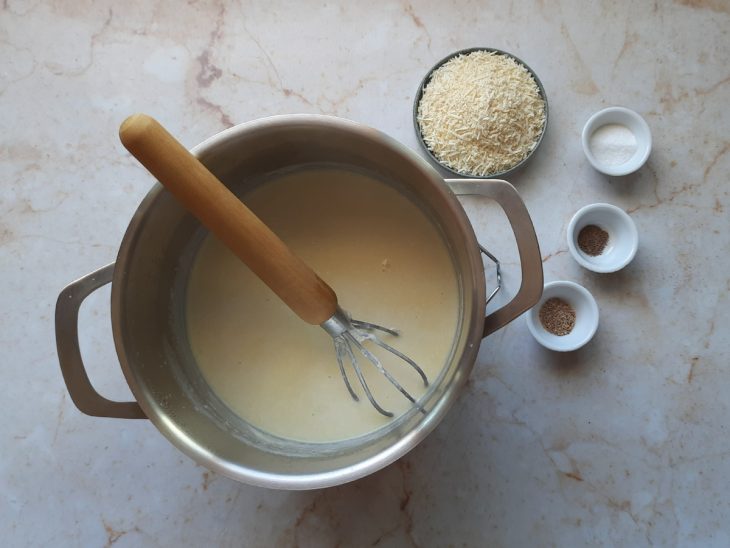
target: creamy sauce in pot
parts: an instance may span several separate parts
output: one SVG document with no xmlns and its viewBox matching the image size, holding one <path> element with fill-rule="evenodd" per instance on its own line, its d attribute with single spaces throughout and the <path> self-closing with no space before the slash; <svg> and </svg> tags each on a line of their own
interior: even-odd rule
<svg viewBox="0 0 730 548">
<path fill-rule="evenodd" d="M 243 197 L 245 203 L 336 291 L 340 305 L 356 318 L 401 330 L 399 338 L 384 334 L 380 338 L 415 360 L 433 382 L 447 363 L 456 332 L 460 291 L 453 264 L 439 231 L 419 208 L 390 186 L 364 175 L 338 169 L 313 169 L 289 174 L 263 184 Z M 389 423 L 371 406 L 346 361 L 346 370 L 361 401 L 353 402 L 341 378 L 331 337 L 320 327 L 304 323 L 234 255 L 212 236 L 208 236 L 198 252 L 188 284 L 186 308 L 188 335 L 193 354 L 207 383 L 234 412 L 259 429 L 286 438 L 311 442 L 338 441 L 369 433 Z M 412 406 L 362 355 L 358 358 L 378 403 L 399 416 Z M 383 363 L 414 396 L 421 396 L 426 390 L 414 369 L 381 348 L 371 347 Z"/>
</svg>

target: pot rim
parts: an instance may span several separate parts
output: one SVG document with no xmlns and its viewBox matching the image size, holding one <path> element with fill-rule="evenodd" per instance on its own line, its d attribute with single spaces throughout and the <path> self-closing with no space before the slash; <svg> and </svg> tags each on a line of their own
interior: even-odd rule
<svg viewBox="0 0 730 548">
<path fill-rule="evenodd" d="M 127 351 L 123 344 L 123 279 L 133 252 L 135 236 L 164 188 L 156 181 L 153 187 L 144 198 L 131 218 L 119 249 L 112 282 L 111 307 L 113 338 L 123 374 L 135 398 L 146 415 L 155 426 L 175 447 L 201 465 L 231 478 L 251 485 L 279 489 L 298 490 L 328 487 L 343 484 L 376 472 L 405 455 L 426 437 L 439 424 L 458 397 L 475 363 L 482 337 L 485 320 L 483 307 L 475 305 L 469 318 L 464 318 L 462 330 L 467 330 L 466 341 L 462 354 L 454 359 L 460 362 L 452 380 L 453 385 L 435 404 L 427 417 L 393 444 L 379 452 L 353 465 L 318 473 L 286 474 L 265 472 L 219 458 L 178 427 L 172 420 L 160 413 L 159 408 L 138 383 Z M 477 287 L 473 288 L 475 302 L 484 303 L 486 293 L 484 269 L 474 229 L 459 201 L 439 174 L 428 162 L 406 146 L 381 131 L 353 121 L 333 116 L 316 114 L 287 114 L 262 118 L 240 124 L 224 130 L 206 139 L 190 150 L 199 159 L 220 144 L 243 133 L 280 126 L 285 127 L 299 124 L 334 128 L 356 133 L 366 138 L 378 140 L 418 167 L 451 205 L 450 211 L 455 214 L 462 233 L 467 239 L 466 246 L 474 251 L 469 256 L 469 266 L 473 279 L 478 280 Z"/>
</svg>

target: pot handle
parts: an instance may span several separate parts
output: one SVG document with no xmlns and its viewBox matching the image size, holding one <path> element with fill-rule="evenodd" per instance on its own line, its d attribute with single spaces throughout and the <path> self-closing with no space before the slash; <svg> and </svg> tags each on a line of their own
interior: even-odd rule
<svg viewBox="0 0 730 548">
<path fill-rule="evenodd" d="M 63 377 L 72 400 L 79 410 L 87 415 L 111 418 L 147 418 L 137 402 L 117 402 L 106 399 L 94 389 L 87 374 L 81 357 L 78 334 L 78 315 L 81 304 L 87 296 L 97 289 L 112 281 L 115 264 L 112 263 L 73 282 L 61 291 L 56 304 L 55 323 L 57 351 Z"/>
<path fill-rule="evenodd" d="M 543 275 L 541 255 L 534 227 L 526 207 L 518 193 L 511 184 L 503 180 L 461 179 L 447 179 L 446 182 L 456 195 L 481 195 L 495 200 L 505 212 L 515 235 L 521 264 L 521 285 L 517 293 L 511 301 L 501 308 L 486 316 L 483 335 L 485 337 L 509 323 L 538 302 L 543 292 Z"/>
</svg>

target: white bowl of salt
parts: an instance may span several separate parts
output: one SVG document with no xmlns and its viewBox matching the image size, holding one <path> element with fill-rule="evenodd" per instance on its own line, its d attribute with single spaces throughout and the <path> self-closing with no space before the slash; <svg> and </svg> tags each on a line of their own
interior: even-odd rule
<svg viewBox="0 0 730 548">
<path fill-rule="evenodd" d="M 583 128 L 582 137 L 582 144 L 586 157 L 595 169 L 607 175 L 614 176 L 620 176 L 627 175 L 636 171 L 644 165 L 651 151 L 652 145 L 651 133 L 647 123 L 638 113 L 623 107 L 611 107 L 600 111 L 591 116 Z"/>
</svg>

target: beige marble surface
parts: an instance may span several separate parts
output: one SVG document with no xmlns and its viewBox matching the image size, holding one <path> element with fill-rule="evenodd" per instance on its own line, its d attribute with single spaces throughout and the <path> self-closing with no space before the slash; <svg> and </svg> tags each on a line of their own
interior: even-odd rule
<svg viewBox="0 0 730 548">
<path fill-rule="evenodd" d="M 726 546 L 730 544 L 730 342 L 730 235 L 729 208 L 730 4 L 723 0 L 607 2 L 384 2 L 145 2 L 4 0 L 0 12 L 0 360 L 3 380 L 0 432 L 0 528 L 5 546 L 646 546 Z M 381 129 L 415 149 L 410 106 L 419 80 L 432 64 L 453 50 L 479 45 L 503 48 L 523 58 L 540 75 L 550 100 L 551 118 L 546 139 L 531 165 L 512 178 L 533 214 L 543 253 L 546 280 L 571 279 L 584 285 L 596 295 L 602 316 L 598 334 L 588 347 L 566 356 L 548 352 L 532 341 L 522 317 L 484 342 L 467 391 L 439 428 L 404 459 L 367 479 L 326 491 L 287 493 L 248 487 L 206 471 L 178 452 L 147 422 L 97 419 L 81 415 L 70 402 L 56 361 L 52 320 L 54 301 L 64 284 L 114 259 L 124 229 L 151 182 L 117 142 L 117 126 L 126 115 L 139 110 L 154 114 L 189 146 L 233 124 L 276 113 L 319 112 L 350 118 Z M 577 208 L 597 200 L 617 204 L 632 214 L 640 232 L 640 251 L 631 266 L 614 275 L 595 275 L 581 269 L 566 252 L 564 229 Z M 646 167 L 634 176 L 611 180 L 591 170 L 580 149 L 579 132 L 591 112 L 616 103 L 642 112 L 653 131 L 654 151 Z M 95 386 L 110 398 L 130 398 L 112 346 L 107 288 L 93 295 L 81 311 L 82 348 Z M 509 232 L 499 212 L 489 203 L 465 204 L 481 240 L 507 262 L 506 295 L 519 284 Z"/>
</svg>

